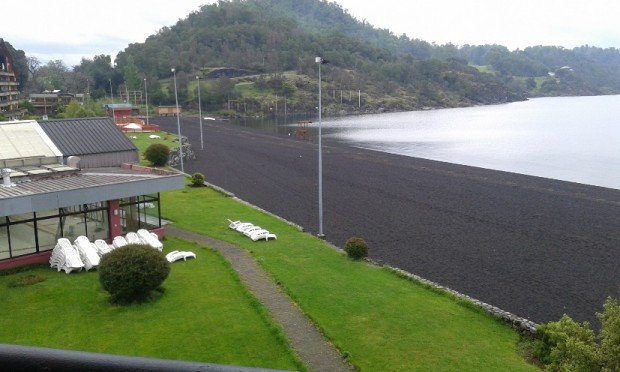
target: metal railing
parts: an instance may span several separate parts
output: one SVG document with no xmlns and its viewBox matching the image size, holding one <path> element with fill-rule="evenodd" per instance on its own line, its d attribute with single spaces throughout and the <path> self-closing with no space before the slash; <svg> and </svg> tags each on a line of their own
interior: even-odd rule
<svg viewBox="0 0 620 372">
<path fill-rule="evenodd" d="M 220 372 L 230 372 L 237 371 L 242 372 L 275 371 L 272 370 L 189 362 L 124 356 L 94 353 L 52 349 L 47 348 L 0 344 L 0 369 L 8 371 L 111 371 L 195 371 Z"/>
</svg>

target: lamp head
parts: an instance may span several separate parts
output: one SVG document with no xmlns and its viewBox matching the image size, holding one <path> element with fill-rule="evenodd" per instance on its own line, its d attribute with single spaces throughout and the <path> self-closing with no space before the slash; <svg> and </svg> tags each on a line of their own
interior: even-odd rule
<svg viewBox="0 0 620 372">
<path fill-rule="evenodd" d="M 171 68 L 171 72 L 175 73 L 175 68 Z"/>
<path fill-rule="evenodd" d="M 322 57 L 315 57 L 315 63 L 322 63 Z"/>
</svg>

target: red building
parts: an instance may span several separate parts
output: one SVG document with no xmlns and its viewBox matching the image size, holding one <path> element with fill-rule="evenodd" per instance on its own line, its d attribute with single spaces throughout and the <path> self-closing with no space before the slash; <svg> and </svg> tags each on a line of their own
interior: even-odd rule
<svg viewBox="0 0 620 372">
<path fill-rule="evenodd" d="M 119 103 L 117 104 L 108 104 L 105 106 L 107 111 L 107 115 L 115 118 L 115 123 L 119 119 L 135 116 L 139 114 L 139 109 L 131 104 L 125 103 Z"/>
</svg>

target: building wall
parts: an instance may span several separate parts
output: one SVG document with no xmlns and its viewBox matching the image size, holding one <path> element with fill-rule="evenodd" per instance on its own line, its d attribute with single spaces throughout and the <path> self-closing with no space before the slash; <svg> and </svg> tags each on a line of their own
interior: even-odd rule
<svg viewBox="0 0 620 372">
<path fill-rule="evenodd" d="M 137 150 L 135 151 L 121 151 L 109 153 L 95 154 L 83 155 L 79 155 L 80 160 L 79 165 L 80 169 L 92 168 L 113 167 L 117 167 L 124 163 L 139 163 L 139 156 Z M 64 158 L 65 164 L 66 164 L 68 156 Z"/>
<path fill-rule="evenodd" d="M 177 110 L 175 106 L 160 106 L 162 107 L 158 107 L 158 115 L 161 116 L 174 116 L 177 114 Z"/>
<path fill-rule="evenodd" d="M 125 235 L 129 230 L 134 232 L 140 229 L 147 229 L 157 234 L 161 240 L 165 234 L 161 224 L 159 201 L 159 194 L 139 196 L 86 205 L 82 205 L 21 215 L 17 215 L 0 217 L 0 271 L 22 266 L 47 263 L 57 240 L 62 237 L 66 238 L 73 242 L 78 236 L 85 235 L 92 242 L 96 239 L 103 239 L 110 243 L 115 236 Z"/>
<path fill-rule="evenodd" d="M 19 102 L 19 86 L 13 66 L 13 62 L 11 57 L 8 52 L 7 48 L 4 46 L 4 42 L 0 39 L 0 114 L 5 113 L 9 113 L 17 110 Z"/>
</svg>

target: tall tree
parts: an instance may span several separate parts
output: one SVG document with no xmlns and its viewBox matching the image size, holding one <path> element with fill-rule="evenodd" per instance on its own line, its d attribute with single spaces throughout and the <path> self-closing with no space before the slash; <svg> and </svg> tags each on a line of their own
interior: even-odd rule
<svg viewBox="0 0 620 372">
<path fill-rule="evenodd" d="M 142 86 L 142 80 L 139 73 L 138 69 L 135 64 L 133 56 L 129 55 L 127 58 L 126 63 L 123 69 L 123 75 L 126 86 L 128 90 L 135 90 L 133 91 L 141 90 Z"/>
</svg>

